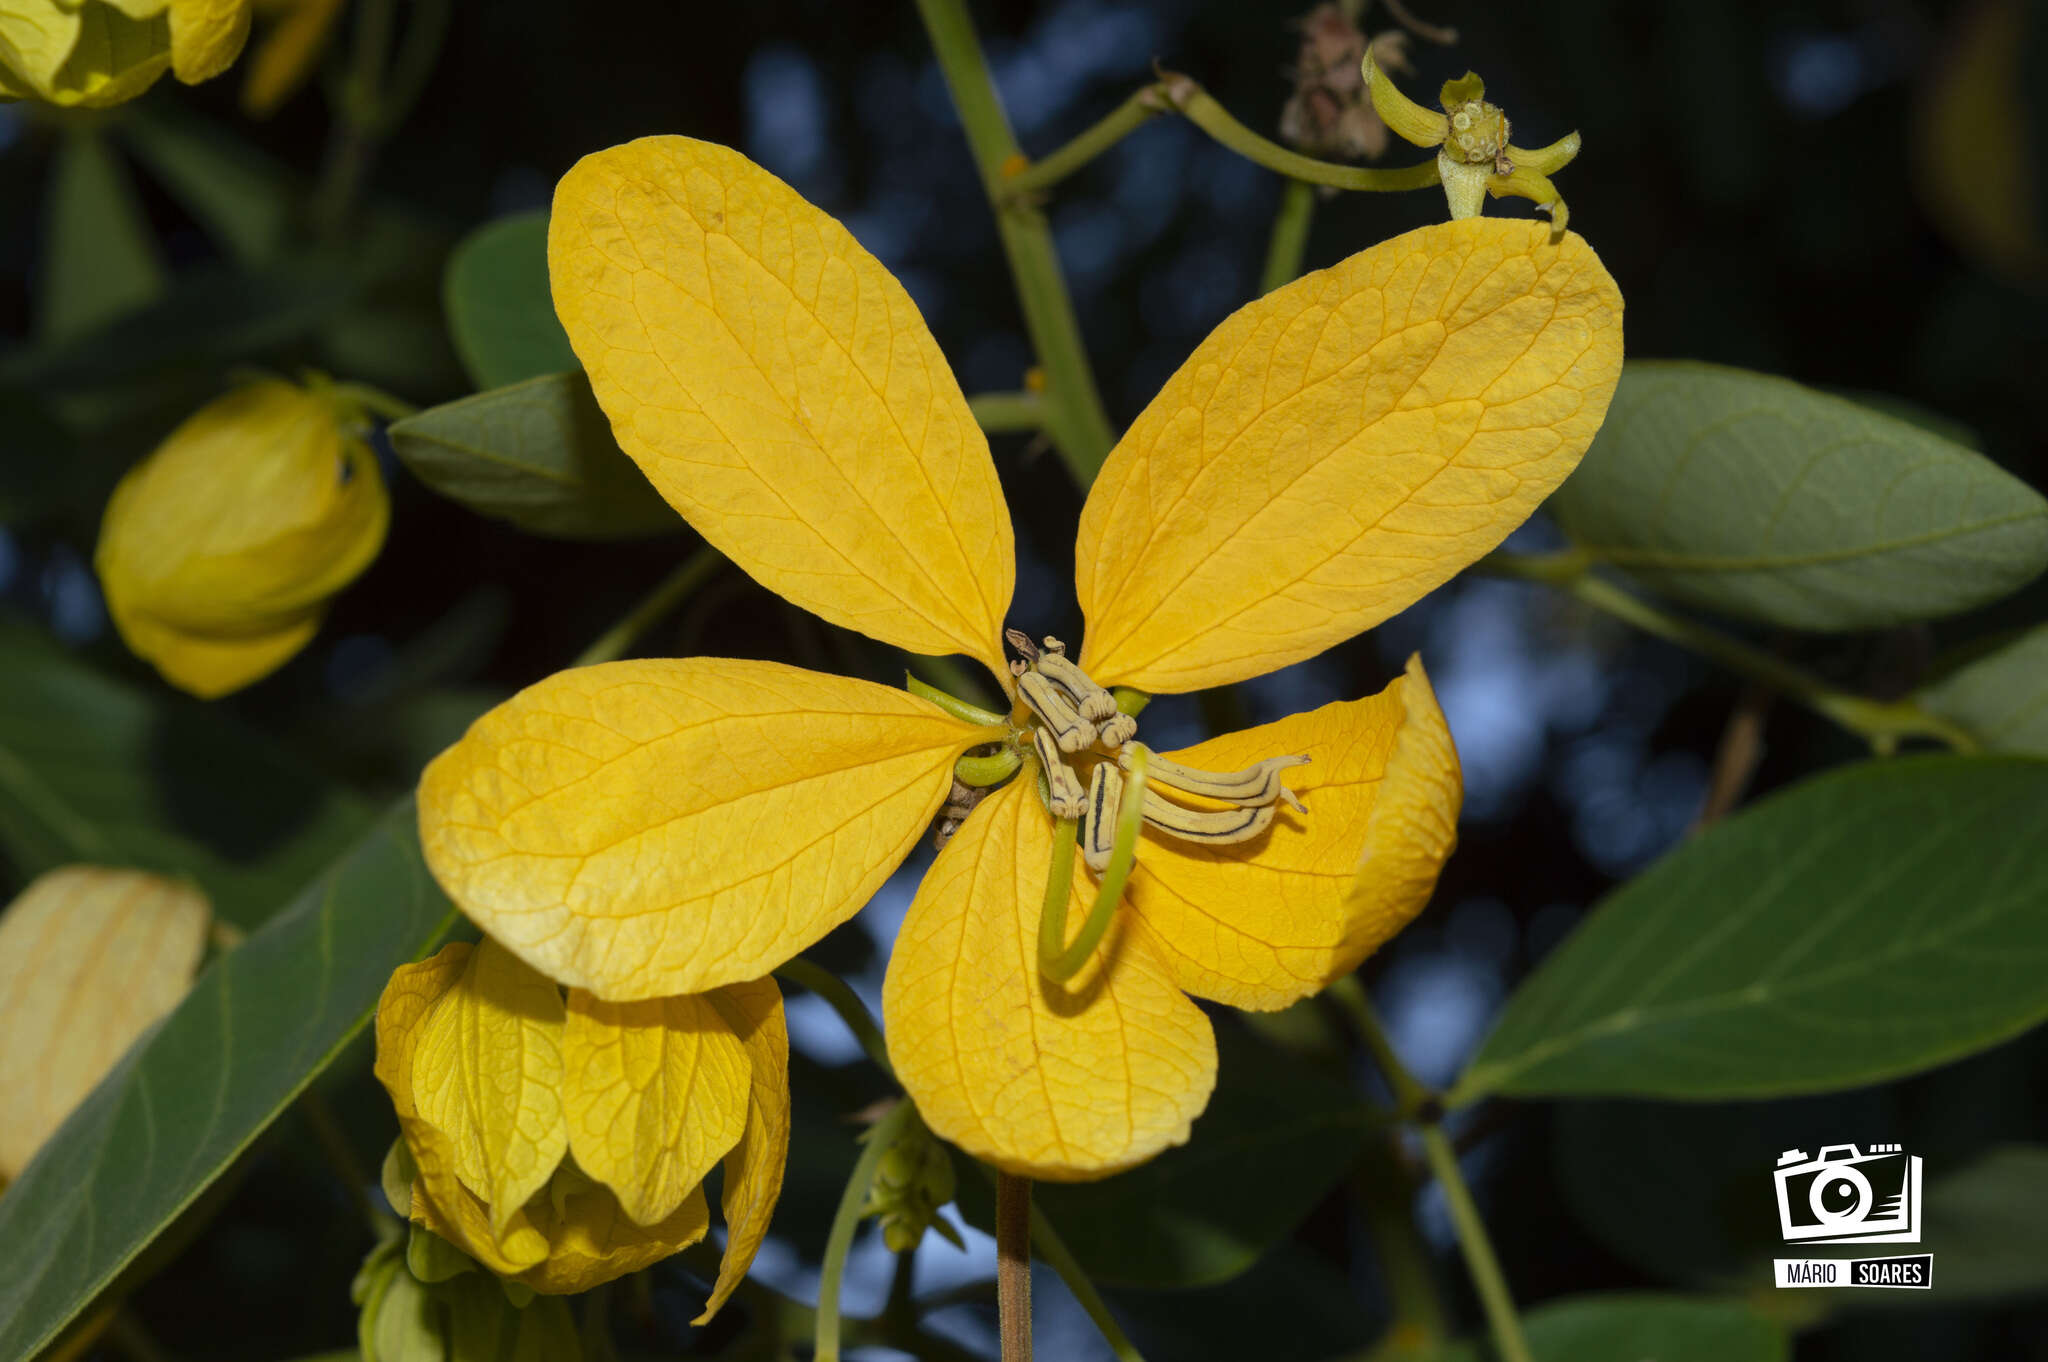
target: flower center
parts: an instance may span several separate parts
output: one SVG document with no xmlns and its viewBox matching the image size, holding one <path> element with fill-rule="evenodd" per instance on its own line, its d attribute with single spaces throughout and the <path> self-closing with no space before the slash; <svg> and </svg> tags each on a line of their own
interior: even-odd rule
<svg viewBox="0 0 2048 1362">
<path fill-rule="evenodd" d="M 1282 801 L 1299 814 L 1308 811 L 1281 780 L 1282 771 L 1309 762 L 1305 755 L 1273 756 L 1241 771 L 1210 772 L 1164 758 L 1137 741 L 1139 694 L 1121 700 L 1082 671 L 1056 637 L 1037 643 L 1014 628 L 1004 635 L 1018 657 L 1009 664 L 1024 713 L 1002 743 L 962 758 L 937 833 L 942 847 L 992 787 L 1033 766 L 1041 799 L 1057 826 L 1040 937 L 1041 968 L 1056 981 L 1077 973 L 1103 935 L 1136 860 L 1139 837 L 1144 827 L 1179 840 L 1217 846 L 1250 842 L 1270 829 Z M 1065 939 L 1065 919 L 1075 846 L 1097 884 L 1095 909 L 1073 942 Z"/>
</svg>

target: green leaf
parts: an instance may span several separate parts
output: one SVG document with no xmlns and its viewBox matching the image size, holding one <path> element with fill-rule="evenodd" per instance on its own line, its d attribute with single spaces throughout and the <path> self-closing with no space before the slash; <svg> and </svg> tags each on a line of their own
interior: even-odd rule
<svg viewBox="0 0 2048 1362">
<path fill-rule="evenodd" d="M 1662 1096 L 1686 1098 L 1758 1097 L 1851 1087 L 1916 1072 L 1987 1047 L 2048 1018 L 2048 876 L 2048 762 L 2019 758 L 1926 756 L 1860 764 L 1822 775 L 1711 828 L 1614 893 L 1517 991 L 1452 1097 L 1462 1104 L 1487 1093 Z"/>
<path fill-rule="evenodd" d="M 263 264 L 276 257 L 291 220 L 295 187 L 291 173 L 256 150 L 225 127 L 188 114 L 175 104 L 153 106 L 148 117 L 127 120 L 119 126 L 122 139 L 227 253 L 243 264 Z"/>
<path fill-rule="evenodd" d="M 468 235 L 450 256 L 443 288 L 449 328 L 457 352 L 479 390 L 498 388 L 530 378 L 577 368 L 580 364 L 554 313 L 547 272 L 547 212 L 536 210 L 491 222 Z"/>
<path fill-rule="evenodd" d="M 1580 467 L 1547 504 L 1575 544 L 1663 595 L 1709 610 L 1786 628 L 1833 631 L 1879 628 L 1954 614 L 2006 595 L 2048 568 L 2048 501 L 1981 455 L 1904 421 L 1779 378 L 1697 363 L 1637 362 L 1627 364 L 1605 424 Z"/>
<path fill-rule="evenodd" d="M 1530 1348 L 1538 1362 L 1756 1362 L 1783 1362 L 1790 1357 L 1790 1342 L 1783 1328 L 1740 1303 L 1652 1293 L 1614 1292 L 1581 1296 L 1550 1303 L 1528 1313 L 1523 1321 Z M 1478 1362 L 1493 1355 L 1470 1343 L 1443 1353 L 1438 1362 Z"/>
<path fill-rule="evenodd" d="M 222 710 L 142 690 L 103 676 L 24 627 L 0 627 L 0 847 L 24 877 L 73 861 L 136 866 L 192 877 L 206 890 L 219 915 L 246 928 L 258 924 L 357 838 L 373 816 L 365 802 L 291 759 Z"/>
<path fill-rule="evenodd" d="M 1036 1186 L 1033 1196 L 1091 1278 L 1104 1285 L 1154 1288 L 1208 1285 L 1237 1276 L 1288 1234 L 1351 1168 L 1374 1114 L 1349 1086 L 1323 1078 L 1270 1049 L 1223 1028 L 1218 1090 L 1187 1144 L 1116 1178 L 1094 1183 Z M 961 1208 L 968 1221 L 987 1231 L 993 1224 L 993 1204 L 984 1178 L 961 1178 Z"/>
<path fill-rule="evenodd" d="M 0 1274 L 0 1362 L 28 1362 L 227 1168 L 366 1024 L 391 970 L 425 952 L 455 918 L 424 866 L 417 842 L 415 809 L 409 796 L 391 808 L 345 855 L 248 940 L 213 963 L 170 1017 L 123 1058 L 0 1198 L 0 1242 L 9 1245 Z"/>
<path fill-rule="evenodd" d="M 1960 725 L 1988 749 L 2048 756 L 2048 625 L 2040 625 L 1980 650 L 1910 697 L 1920 707 Z"/>
<path fill-rule="evenodd" d="M 86 333 L 157 298 L 166 280 L 151 231 L 127 172 L 99 133 L 86 126 L 68 128 L 57 150 L 46 228 L 37 334 L 46 342 L 61 342 Z"/>
<path fill-rule="evenodd" d="M 1932 1182 L 1927 1189 L 1922 1251 L 1935 1252 L 1939 1266 L 1931 1292 L 1892 1292 L 1885 1295 L 1932 1297 L 1936 1303 L 2015 1294 L 2048 1287 L 2048 1146 L 2010 1145 L 1992 1150 L 1975 1163 Z M 1926 1304 L 1919 1300 L 1897 1304 Z"/>
<path fill-rule="evenodd" d="M 615 539 L 678 530 L 682 523 L 617 444 L 581 370 L 531 379 L 426 410 L 389 427 L 393 448 L 418 478 L 448 498 L 534 533 L 570 539 Z"/>
</svg>

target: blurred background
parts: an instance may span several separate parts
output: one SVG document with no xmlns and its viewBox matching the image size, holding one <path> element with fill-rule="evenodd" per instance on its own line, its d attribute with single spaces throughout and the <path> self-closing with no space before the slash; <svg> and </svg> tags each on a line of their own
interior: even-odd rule
<svg viewBox="0 0 2048 1362">
<path fill-rule="evenodd" d="M 363 227 L 290 275 L 233 273 L 158 166 L 127 166 L 172 278 L 178 345 L 155 344 L 146 325 L 91 353 L 38 331 L 59 120 L 0 105 L 0 593 L 8 610 L 106 673 L 162 690 L 110 633 L 89 566 L 99 509 L 113 480 L 243 362 L 321 368 L 428 405 L 469 391 L 441 318 L 440 262 L 461 234 L 500 215 L 546 207 L 556 178 L 581 154 L 643 134 L 676 132 L 737 146 L 844 222 L 916 298 L 968 393 L 1019 389 L 1032 362 L 988 208 L 912 6 L 906 3 L 559 4 L 460 4 L 418 109 L 370 167 Z M 2048 178 L 2048 5 L 1764 0 L 1410 0 L 1417 18 L 1458 30 L 1454 47 L 1412 40 L 1404 87 L 1421 98 L 1470 66 L 1530 146 L 1580 129 L 1585 151 L 1558 179 L 1573 219 L 1623 286 L 1630 356 L 1717 360 L 1885 401 L 1953 430 L 2036 487 L 2048 482 Z M 1144 720 L 1158 747 L 1378 689 L 1419 649 L 1434 679 L 1466 765 L 1463 839 L 1430 909 L 1363 972 L 1404 1057 L 1428 1081 L 1452 1078 L 1508 992 L 1606 890 L 1674 845 L 1701 814 L 1717 746 L 1744 693 L 1738 679 L 1522 583 L 1465 577 L 1367 637 L 1208 702 L 1161 698 Z M 1839 1097 L 1721 1107 L 1498 1105 L 1476 1113 L 1464 1147 L 1520 1301 L 1600 1288 L 1714 1283 L 1770 1238 L 1769 1164 L 1813 1131 L 1905 1140 L 1937 1175 L 1998 1143 L 2048 1131 L 2048 1069 L 2038 1035 L 1909 1082 Z M 550 543 L 487 521 L 425 490 L 386 455 L 397 506 L 388 548 L 296 662 L 218 708 L 379 799 L 396 793 L 481 709 L 563 664 L 695 545 L 688 533 L 621 545 Z M 1118 423 L 1130 420 L 1211 326 L 1255 293 L 1282 183 L 1175 118 L 1157 119 L 1054 192 L 1048 209 L 1102 390 Z M 1027 152 L 1051 151 L 1164 67 L 1191 74 L 1248 126 L 1275 136 L 1301 38 L 1299 5 L 1258 0 L 1008 0 L 975 5 L 999 89 Z M 253 1156 L 211 1227 L 135 1300 L 138 1313 L 177 1356 L 263 1360 L 341 1345 L 353 1334 L 347 1281 L 367 1243 L 304 1130 L 287 1121 Z M 1119 1290 L 1113 1299 L 1152 1356 L 1319 1360 L 1363 1353 L 1385 1320 L 1375 1256 L 1341 1187 L 1245 1276 L 1191 1292 Z M 792 1001 L 802 1139 L 762 1279 L 805 1296 L 853 1147 L 843 1117 L 883 1091 L 829 1012 L 807 996 Z M 2048 1358 L 2048 1312 L 2036 1298 L 1899 1302 L 1870 1292 L 1799 1339 L 1800 1362 Z M 647 642 L 645 652 L 770 657 L 893 680 L 890 656 L 797 612 L 727 567 Z M 1008 435 L 993 442 L 1019 528 L 1018 624 L 1077 638 L 1070 542 L 1082 495 L 1051 451 Z M 241 113 L 232 76 L 192 90 L 172 85 L 102 119 L 158 120 L 246 155 L 253 172 L 313 178 L 333 125 L 318 84 L 263 122 Z M 1888 635 L 1764 640 L 1842 683 L 1902 694 L 1946 647 L 2045 615 L 2039 585 L 1976 618 Z M 1307 247 L 1311 268 L 1444 214 L 1437 192 L 1323 199 Z M 971 1350 L 993 1351 L 987 1239 L 966 1254 L 928 1241 L 918 1289 L 953 1293 L 933 1324 Z M 1796 707 L 1768 706 L 1752 797 L 1859 753 L 1855 740 Z M 1225 1087 L 1280 1035 L 1308 1078 L 1347 1080 L 1334 1019 L 1311 1005 L 1262 1029 L 1226 1019 Z M 877 1000 L 882 960 L 927 851 L 819 955 Z M 361 1046 L 324 1084 L 371 1165 L 393 1132 Z M 701 1284 L 666 1267 L 639 1332 L 647 1353 L 684 1348 Z M 1050 1278 L 1041 1291 L 1043 1355 L 1093 1358 L 1102 1345 Z M 1442 1205 L 1423 1192 L 1420 1218 L 1453 1311 L 1475 1318 Z M 848 1308 L 879 1310 L 893 1265 L 870 1235 L 854 1258 Z M 1940 98 L 1979 98 L 2003 112 L 1995 133 L 1944 139 Z M 174 760 L 208 818 L 204 744 Z M 1382 163 L 1405 166 L 1428 154 L 1395 142 Z M 1539 516 L 1516 546 L 1552 543 Z M 2019 41 L 1966 41 L 1987 22 Z M 1374 2 L 1367 32 L 1398 27 Z"/>
</svg>

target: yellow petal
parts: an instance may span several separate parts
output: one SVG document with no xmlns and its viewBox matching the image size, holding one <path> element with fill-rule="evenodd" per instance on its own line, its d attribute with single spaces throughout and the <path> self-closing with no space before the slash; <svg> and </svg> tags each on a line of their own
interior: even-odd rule
<svg viewBox="0 0 2048 1362">
<path fill-rule="evenodd" d="M 235 692 L 270 674 L 303 649 L 317 633 L 325 612 L 313 613 L 276 631 L 240 637 L 212 637 L 180 631 L 110 600 L 111 612 L 123 640 L 136 655 L 150 662 L 169 683 L 200 699 L 214 699 Z"/>
<path fill-rule="evenodd" d="M 515 1213 L 548 1181 L 569 1145 L 562 1093 L 564 1005 L 555 984 L 488 939 L 470 952 L 461 975 L 422 1021 L 412 1063 L 413 1098 L 419 1117 L 439 1130 L 451 1143 L 456 1177 L 491 1206 L 493 1234 L 504 1235 Z"/>
<path fill-rule="evenodd" d="M 12 76 L 0 84 L 11 97 L 22 86 L 28 95 L 62 106 L 101 107 L 129 100 L 147 89 L 170 64 L 167 25 L 146 5 L 123 7 L 94 3 L 67 3 L 62 0 L 10 0 L 0 7 L 0 63 Z"/>
<path fill-rule="evenodd" d="M 788 1041 L 781 996 L 772 979 L 762 979 L 728 986 L 706 995 L 744 1043 L 752 1067 L 746 1133 L 725 1162 L 722 1207 L 727 1226 L 727 1243 L 716 1282 L 703 1311 L 692 1323 L 702 1325 L 712 1318 L 743 1280 L 767 1232 L 782 1186 L 790 1143 L 791 1107 L 788 1079 Z"/>
<path fill-rule="evenodd" d="M 406 1146 L 415 1164 L 410 1205 L 396 1208 L 502 1275 L 515 1275 L 545 1260 L 548 1242 L 523 1211 L 513 1217 L 502 1235 L 493 1231 L 488 1206 L 457 1177 L 455 1143 L 435 1125 L 421 1117 L 414 1095 L 414 1062 L 427 1018 L 463 976 L 475 948 L 466 942 L 448 945 L 430 959 L 396 969 L 381 995 L 375 1017 L 376 1060 L 373 1071 L 392 1101 Z"/>
<path fill-rule="evenodd" d="M 305 83 L 326 47 L 343 8 L 344 0 L 302 0 L 290 6 L 268 31 L 247 66 L 241 100 L 244 111 L 255 117 L 267 117 Z"/>
<path fill-rule="evenodd" d="M 764 585 L 826 619 L 920 654 L 970 654 L 1006 676 L 999 635 L 1015 581 L 1011 524 L 985 440 L 922 317 L 900 285 L 840 224 L 733 150 L 677 136 L 641 139 L 583 158 L 559 184 L 550 225 L 549 258 L 555 307 L 619 441 L 656 487 L 703 536 Z"/>
<path fill-rule="evenodd" d="M 1310 764 L 1286 772 L 1286 782 L 1308 808 L 1305 816 L 1283 809 L 1263 841 L 1214 850 L 1147 834 L 1126 896 L 1179 987 L 1198 996 L 1256 1011 L 1282 1008 L 1350 971 L 1422 909 L 1453 846 L 1462 787 L 1456 752 L 1419 659 L 1411 658 L 1406 674 L 1369 699 L 1340 703 L 1205 742 L 1172 758 L 1201 769 L 1236 770 L 1277 754 L 1307 754 Z"/>
<path fill-rule="evenodd" d="M 205 895 L 189 884 L 138 871 L 72 866 L 50 871 L 31 882 L 0 917 L 0 1116 L 0 1184 L 15 1177 L 135 1040 L 184 998 L 203 950 L 211 912 Z"/>
<path fill-rule="evenodd" d="M 586 1192 L 568 1197 L 564 1214 L 549 1219 L 550 1253 L 545 1261 L 519 1274 L 519 1280 L 540 1293 L 574 1294 L 642 1269 L 704 1239 L 709 1227 L 709 1208 L 701 1187 L 692 1189 L 672 1215 L 652 1226 L 640 1226 L 629 1219 L 608 1189 L 592 1182 Z"/>
<path fill-rule="evenodd" d="M 1604 416 L 1621 364 L 1621 296 L 1591 248 L 1574 235 L 1553 246 L 1542 223 L 1478 219 L 1428 226 L 1373 247 L 1240 308 L 1202 343 L 1114 449 L 1086 501 L 1077 546 L 1077 587 L 1088 622 L 1082 666 L 1101 683 L 1182 692 L 1241 680 L 1313 655 L 1391 616 L 1498 544 L 1576 465 Z"/>
<path fill-rule="evenodd" d="M 169 7 L 169 28 L 173 72 L 179 81 L 191 85 L 211 78 L 226 70 L 240 54 L 248 35 L 251 18 L 250 0 L 171 0 Z"/>
<path fill-rule="evenodd" d="M 941 852 L 909 909 L 890 961 L 883 992 L 891 1063 L 930 1129 L 977 1158 L 1013 1173 L 1056 1182 L 1094 1179 L 1128 1168 L 1186 1140 L 1214 1085 L 1216 1053 L 1210 1022 L 1176 986 L 1125 913 L 1083 971 L 1064 985 L 1048 982 L 1037 967 L 1037 928 L 1053 842 L 1051 820 L 1030 782 L 1019 780 L 986 799 Z M 1094 892 L 1091 878 L 1077 865 L 1068 921 L 1085 919 Z"/>
<path fill-rule="evenodd" d="M 617 1002 L 692 993 L 762 976 L 859 910 L 911 848 L 944 801 L 957 755 L 989 735 L 904 692 L 773 663 L 699 658 L 621 662 L 557 673 L 489 712 L 426 769 L 420 788 L 420 827 L 428 864 L 445 890 L 486 931 L 551 977 Z"/>
<path fill-rule="evenodd" d="M 561 1100 L 568 1113 L 570 1149 L 583 1172 L 612 1189 L 628 1218 L 645 1226 L 668 1218 L 741 1137 L 746 1121 L 750 1068 L 744 1047 L 706 997 L 687 995 L 630 1003 L 607 1003 L 581 990 L 571 991 L 561 1053 L 565 1069 Z"/>
<path fill-rule="evenodd" d="M 13 0 L 0 6 L 0 57 L 17 76 L 39 92 L 47 90 L 79 41 L 84 22 L 81 7 L 60 5 L 57 0 Z"/>
</svg>

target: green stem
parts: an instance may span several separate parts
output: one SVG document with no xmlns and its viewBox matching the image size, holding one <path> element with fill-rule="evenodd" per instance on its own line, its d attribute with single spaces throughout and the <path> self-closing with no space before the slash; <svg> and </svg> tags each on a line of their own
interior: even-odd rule
<svg viewBox="0 0 2048 1362">
<path fill-rule="evenodd" d="M 1385 1337 L 1419 1356 L 1434 1356 L 1450 1335 L 1448 1321 L 1438 1288 L 1428 1246 L 1415 1222 L 1413 1211 L 1415 1186 L 1398 1153 L 1395 1131 L 1379 1128 L 1369 1133 L 1351 1178 L 1355 1201 L 1372 1243 L 1392 1308 L 1392 1318 Z"/>
<path fill-rule="evenodd" d="M 1039 924 L 1038 957 L 1041 970 L 1050 974 L 1065 949 L 1065 930 L 1079 820 L 1068 818 L 1055 819 L 1055 833 Z"/>
<path fill-rule="evenodd" d="M 1664 610 L 1592 573 L 1592 556 L 1578 550 L 1546 555 L 1490 554 L 1475 566 L 1495 575 L 1545 583 L 1636 628 L 1696 652 L 1781 693 L 1869 741 L 1876 752 L 1889 755 L 1904 737 L 1936 738 L 1960 753 L 1979 750 L 1977 739 L 1966 730 L 1907 701 L 1878 701 L 1845 692 L 1806 670 L 1736 638 Z"/>
<path fill-rule="evenodd" d="M 1089 487 L 1115 440 L 1088 361 L 1046 217 L 1032 204 L 1009 201 L 1005 169 L 1022 155 L 995 91 L 965 0 L 918 0 L 918 7 L 991 202 L 1033 347 L 1046 378 L 1047 432 L 1081 488 Z"/>
<path fill-rule="evenodd" d="M 1154 117 L 1172 110 L 1155 85 L 1148 85 L 1129 96 L 1116 109 L 1060 148 L 1004 179 L 1005 201 L 1015 201 L 1040 193 L 1074 173 Z"/>
<path fill-rule="evenodd" d="M 915 1107 L 907 1100 L 900 1101 L 867 1132 L 860 1155 L 848 1179 L 830 1229 L 822 1265 L 819 1296 L 815 1324 L 815 1362 L 840 1362 L 840 1289 L 846 1260 L 870 1189 L 883 1156 L 915 1116 Z"/>
<path fill-rule="evenodd" d="M 1060 950 L 1064 937 L 1064 921 L 1067 884 L 1063 881 L 1071 875 L 1073 833 L 1068 830 L 1063 851 L 1056 843 L 1054 867 L 1056 877 L 1062 865 L 1067 869 L 1060 886 L 1060 919 L 1057 930 L 1049 933 L 1052 886 L 1049 878 L 1047 912 L 1041 917 L 1040 968 L 1052 980 L 1065 982 L 1081 970 L 1104 937 L 1134 866 L 1139 837 L 1143 824 L 1143 800 L 1147 784 L 1148 752 L 1143 746 L 1133 745 L 1131 765 L 1125 775 L 1111 859 L 1100 880 L 1090 914 L 1074 941 Z M 1049 956 L 1048 943 L 1055 949 Z M 1071 827 L 1073 820 L 1061 820 Z"/>
<path fill-rule="evenodd" d="M 707 545 L 698 549 L 624 616 L 572 661 L 572 667 L 584 667 L 617 660 L 663 617 L 676 607 L 717 570 L 724 561 L 723 556 Z"/>
<path fill-rule="evenodd" d="M 136 1317 L 123 1305 L 117 1308 L 108 1321 L 106 1336 L 119 1352 L 132 1362 L 175 1362 L 175 1356 L 156 1342 Z"/>
<path fill-rule="evenodd" d="M 831 1006 L 858 1041 L 870 1060 L 886 1074 L 893 1075 L 883 1034 L 857 994 L 838 976 L 800 955 L 790 959 L 774 971 L 777 977 L 810 991 Z"/>
<path fill-rule="evenodd" d="M 1355 974 L 1343 976 L 1328 986 L 1324 994 L 1342 1011 L 1388 1083 L 1394 1095 L 1398 1115 L 1404 1120 L 1411 1119 L 1437 1096 L 1407 1068 L 1394 1049 L 1361 982 Z"/>
<path fill-rule="evenodd" d="M 348 224 L 374 158 L 379 134 L 378 108 L 395 16 L 395 0 L 363 0 L 356 10 L 350 59 L 336 110 L 338 126 L 312 200 L 311 217 L 318 235 L 331 240 L 338 238 Z"/>
<path fill-rule="evenodd" d="M 1314 215 L 1316 190 L 1314 186 L 1301 180 L 1289 179 L 1283 187 L 1281 203 L 1273 224 L 1260 289 L 1262 296 L 1296 279 L 1301 273 L 1306 246 Z"/>
<path fill-rule="evenodd" d="M 976 394 L 968 399 L 969 410 L 986 434 L 1037 432 L 1047 423 L 1045 406 L 1041 394 L 1025 391 Z"/>
<path fill-rule="evenodd" d="M 1454 1148 L 1441 1125 L 1429 1122 L 1420 1131 L 1426 1158 L 1444 1193 L 1462 1251 L 1488 1323 L 1500 1362 L 1533 1362 L 1533 1356 L 1524 1337 L 1511 1296 L 1483 1222 L 1461 1173 Z"/>
<path fill-rule="evenodd" d="M 1123 1331 L 1092 1282 L 1035 1202 L 1031 1209 L 1031 1239 L 1037 1256 L 1052 1267 L 1087 1314 L 1119 1362 L 1144 1362 L 1143 1356 Z"/>
<path fill-rule="evenodd" d="M 413 0 L 411 17 L 403 40 L 393 61 L 380 106 L 376 111 L 377 130 L 386 137 L 404 122 L 423 93 L 444 42 L 452 15 L 452 0 Z"/>
<path fill-rule="evenodd" d="M 987 727 L 1007 727 L 1008 721 L 1005 716 L 962 699 L 956 695 L 924 681 L 912 673 L 906 672 L 905 687 L 911 693 L 939 707 L 956 718 L 971 724 Z M 916 660 L 917 664 L 936 673 L 942 671 L 938 663 L 944 660 L 920 657 Z M 958 676 L 965 679 L 965 672 L 959 672 Z M 952 684 L 959 685 L 957 678 Z"/>
<path fill-rule="evenodd" d="M 1413 167 L 1382 169 L 1340 165 L 1301 155 L 1258 135 L 1237 120 L 1190 77 L 1168 72 L 1158 87 L 1182 114 L 1221 144 L 1252 161 L 1294 179 L 1352 191 L 1387 192 L 1420 189 L 1441 183 L 1435 159 Z"/>
</svg>

